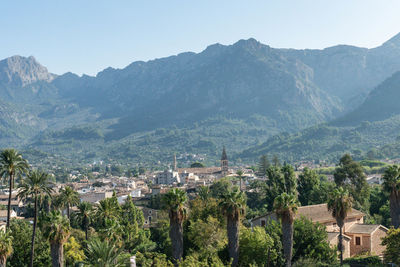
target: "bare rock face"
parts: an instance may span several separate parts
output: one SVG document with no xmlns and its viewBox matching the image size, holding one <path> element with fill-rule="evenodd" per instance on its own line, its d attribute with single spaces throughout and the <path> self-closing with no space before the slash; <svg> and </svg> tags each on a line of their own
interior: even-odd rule
<svg viewBox="0 0 400 267">
<path fill-rule="evenodd" d="M 28 58 L 20 56 L 13 56 L 0 61 L 0 83 L 6 84 L 14 86 L 25 86 L 33 83 L 39 81 L 43 81 L 50 82 L 57 76 L 48 72 L 47 68 L 39 64 L 33 56 L 28 57 Z"/>
</svg>

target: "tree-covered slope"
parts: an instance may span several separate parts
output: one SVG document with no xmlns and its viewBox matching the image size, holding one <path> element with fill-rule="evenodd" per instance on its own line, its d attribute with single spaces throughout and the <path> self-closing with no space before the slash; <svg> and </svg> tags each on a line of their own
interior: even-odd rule
<svg viewBox="0 0 400 267">
<path fill-rule="evenodd" d="M 400 98 L 400 72 L 397 72 L 374 89 L 370 93 L 364 102 L 358 108 L 346 115 L 329 123 L 316 126 L 303 130 L 295 134 L 280 134 L 270 138 L 265 143 L 250 148 L 241 153 L 239 157 L 248 159 L 255 158 L 264 154 L 279 154 L 281 157 L 291 161 L 299 160 L 334 159 L 345 152 L 349 152 L 358 155 L 365 154 L 369 152 L 376 157 L 400 157 L 400 108 L 398 103 Z"/>
<path fill-rule="evenodd" d="M 299 130 L 336 119 L 348 111 L 356 108 L 356 103 L 361 103 L 371 89 L 400 69 L 400 37 L 396 36 L 381 46 L 373 49 L 368 49 L 341 45 L 321 50 L 276 49 L 260 43 L 253 39 L 239 41 L 232 45 L 213 44 L 200 53 L 184 53 L 174 56 L 143 62 L 135 62 L 122 69 L 107 68 L 95 76 L 80 76 L 70 73 L 57 76 L 49 72 L 32 57 L 27 58 L 16 56 L 0 61 L 0 92 L 1 108 L 0 127 L 11 139 L 0 139 L 0 146 L 24 145 L 50 152 L 72 155 L 74 151 L 80 151 L 81 158 L 113 158 L 123 159 L 130 157 L 140 160 L 163 159 L 174 151 L 182 153 L 202 153 L 216 156 L 223 144 L 229 146 L 231 151 L 238 152 L 251 147 L 256 151 L 263 148 L 255 146 L 267 141 L 269 137 L 283 132 L 294 133 Z M 350 125 L 354 128 L 364 120 L 361 115 L 373 104 L 379 110 L 378 104 L 385 100 L 378 95 L 374 96 L 375 89 L 360 108 L 353 111 L 344 125 Z M 392 98 L 387 100 L 386 114 L 392 114 L 396 108 Z M 395 91 L 396 75 L 393 75 L 393 89 L 386 85 L 382 96 Z M 329 142 L 337 141 L 338 136 L 333 136 Z M 375 120 L 388 119 L 383 115 Z M 251 152 L 245 158 L 258 154 Z M 298 142 L 308 142 L 305 137 Z M 372 113 L 366 117 L 374 118 Z"/>
<path fill-rule="evenodd" d="M 337 119 L 333 124 L 336 125 L 355 125 L 361 122 L 366 121 L 376 121 L 383 120 L 395 115 L 400 114 L 400 107 L 399 103 L 400 97 L 400 72 L 396 72 L 393 76 L 386 80 L 371 92 L 363 103 L 357 108 L 353 111 L 343 117 Z"/>
</svg>

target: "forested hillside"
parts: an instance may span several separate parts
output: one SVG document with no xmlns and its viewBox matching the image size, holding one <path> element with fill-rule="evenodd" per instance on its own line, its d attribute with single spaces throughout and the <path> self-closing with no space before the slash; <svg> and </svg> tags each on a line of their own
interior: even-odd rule
<svg viewBox="0 0 400 267">
<path fill-rule="evenodd" d="M 239 155 L 241 158 L 252 159 L 264 154 L 278 154 L 283 158 L 290 161 L 321 159 L 335 161 L 342 153 L 351 153 L 359 158 L 365 157 L 384 158 L 396 158 L 400 157 L 400 109 L 398 103 L 400 96 L 400 73 L 398 72 L 391 77 L 372 90 L 364 102 L 352 112 L 329 123 L 311 127 L 294 134 L 280 134 L 270 138 L 267 142 L 248 149 Z"/>
<path fill-rule="evenodd" d="M 269 145 L 276 137 L 267 141 L 269 137 L 284 133 L 293 134 L 300 130 L 337 119 L 330 127 L 348 125 L 354 128 L 340 128 L 343 138 L 339 140 L 337 135 L 324 142 L 324 147 L 337 140 L 336 145 L 346 150 L 354 146 L 347 131 L 354 131 L 360 134 L 365 141 L 355 149 L 366 149 L 373 145 L 381 145 L 393 140 L 391 132 L 377 144 L 361 131 L 355 130 L 362 121 L 378 121 L 387 119 L 387 114 L 396 114 L 395 96 L 387 98 L 388 94 L 395 92 L 399 75 L 394 73 L 400 70 L 400 37 L 396 36 L 378 48 L 368 49 L 341 45 L 321 50 L 301 50 L 272 48 L 253 39 L 241 40 L 232 45 L 211 45 L 200 53 L 186 53 L 145 62 L 135 62 L 122 69 L 107 68 L 95 76 L 80 76 L 70 73 L 59 75 L 52 74 L 32 57 L 27 58 L 16 56 L 0 61 L 0 103 L 1 111 L 0 130 L 2 147 L 12 145 L 27 149 L 36 149 L 82 160 L 111 159 L 163 161 L 170 158 L 172 153 L 206 153 L 209 162 L 213 162 L 224 144 L 233 154 L 268 141 L 262 148 L 254 148 L 252 153 L 245 152 L 240 158 L 253 161 L 258 151 L 280 152 Z M 381 103 L 385 103 L 385 108 L 368 109 Z M 307 135 L 302 142 L 312 142 Z M 329 155 L 337 150 L 327 149 Z M 366 97 L 375 86 L 375 91 Z M 394 120 L 390 123 L 394 125 L 398 122 Z M 365 99 L 364 104 L 356 108 Z"/>
</svg>

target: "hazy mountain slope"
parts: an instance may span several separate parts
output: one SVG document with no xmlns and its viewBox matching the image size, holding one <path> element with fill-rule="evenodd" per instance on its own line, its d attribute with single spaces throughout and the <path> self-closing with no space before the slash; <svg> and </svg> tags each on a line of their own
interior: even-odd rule
<svg viewBox="0 0 400 267">
<path fill-rule="evenodd" d="M 312 82 L 312 70 L 300 61 L 286 58 L 267 46 L 261 44 L 253 39 L 239 41 L 232 46 L 212 45 L 199 54 L 189 53 L 147 62 L 135 62 L 121 70 L 106 69 L 95 77 L 79 77 L 72 74 L 61 75 L 51 83 L 60 89 L 60 94 L 84 106 L 92 107 L 102 114 L 103 118 L 121 117 L 120 122 L 112 127 L 114 131 L 109 137 L 113 139 L 126 136 L 133 132 L 147 130 L 174 125 L 182 126 L 217 115 L 238 118 L 245 118 L 252 114 L 259 114 L 275 120 L 278 128 L 293 131 L 334 117 L 342 110 L 339 100 L 331 97 Z"/>
<path fill-rule="evenodd" d="M 400 69 L 400 37 L 396 36 L 381 46 L 373 49 L 367 49 L 341 45 L 321 50 L 274 49 L 253 39 L 239 41 L 232 45 L 213 44 L 200 53 L 186 53 L 145 62 L 135 62 L 122 69 L 107 68 L 94 77 L 69 73 L 57 76 L 50 73 L 32 57 L 27 58 L 16 56 L 0 61 L 0 99 L 3 103 L 0 125 L 16 142 L 6 142 L 11 145 L 28 144 L 32 147 L 54 152 L 70 154 L 79 151 L 80 158 L 125 158 L 134 155 L 138 159 L 163 158 L 162 154 L 177 152 L 183 153 L 199 151 L 213 156 L 223 144 L 231 146 L 231 151 L 238 152 L 250 147 L 257 151 L 264 148 L 255 146 L 266 141 L 271 136 L 283 132 L 293 133 L 302 129 L 343 116 L 343 111 L 356 108 L 355 103 L 361 102 L 372 88 Z M 364 119 L 348 117 L 356 124 Z M 305 142 L 309 140 L 296 138 L 294 142 Z M 372 101 L 367 99 L 365 106 L 371 105 Z"/>
<path fill-rule="evenodd" d="M 294 134 L 282 134 L 272 137 L 262 144 L 250 148 L 241 153 L 239 157 L 250 159 L 258 157 L 263 154 L 278 154 L 287 160 L 316 159 L 334 159 L 346 152 L 350 152 L 354 154 L 361 155 L 362 151 L 366 152 L 372 150 L 377 157 L 400 157 L 400 109 L 399 105 L 400 93 L 400 72 L 397 72 L 370 92 L 364 103 L 357 108 L 352 112 L 330 123 L 317 126 L 306 129 Z"/>
<path fill-rule="evenodd" d="M 314 82 L 316 85 L 330 94 L 340 98 L 347 109 L 353 109 L 355 104 L 361 104 L 364 98 L 370 91 L 384 80 L 388 78 L 395 72 L 400 70 L 400 33 L 377 48 L 369 49 L 343 45 L 336 46 L 320 50 L 296 50 L 292 49 L 284 50 L 280 50 L 284 55 L 300 60 L 309 66 L 314 70 Z"/>
<path fill-rule="evenodd" d="M 362 105 L 361 105 L 353 111 L 343 117 L 338 119 L 333 122 L 334 125 L 356 125 L 364 121 L 376 121 L 383 120 L 395 115 L 400 114 L 400 107 L 399 103 L 400 97 L 400 72 L 396 72 L 393 76 L 386 80 L 376 88 L 372 91 L 370 93 Z"/>
</svg>

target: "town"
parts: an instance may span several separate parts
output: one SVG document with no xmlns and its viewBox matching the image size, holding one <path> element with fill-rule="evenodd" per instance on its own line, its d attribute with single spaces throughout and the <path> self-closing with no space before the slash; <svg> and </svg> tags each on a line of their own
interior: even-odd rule
<svg viewBox="0 0 400 267">
<path fill-rule="evenodd" d="M 230 166 L 227 150 L 223 147 L 219 166 L 207 167 L 196 161 L 186 168 L 178 168 L 177 155 L 171 156 L 171 167 L 162 171 L 148 171 L 141 169 L 129 176 L 115 174 L 115 167 L 106 165 L 104 173 L 97 167 L 87 176 L 75 170 L 58 182 L 54 174 L 29 169 L 28 162 L 14 149 L 5 149 L 1 155 L 1 169 L 4 178 L 18 185 L 11 189 L 4 183 L 0 196 L 2 209 L 0 218 L 2 231 L 9 236 L 8 227 L 12 229 L 19 220 L 35 226 L 39 220 L 40 228 L 51 227 L 57 227 L 57 221 L 63 218 L 68 225 L 63 242 L 59 241 L 66 251 L 68 264 L 84 264 L 86 257 L 83 248 L 93 242 L 100 242 L 96 236 L 105 238 L 108 243 L 125 242 L 125 235 L 132 240 L 121 246 L 127 249 L 131 266 L 146 266 L 145 261 L 156 261 L 157 256 L 148 253 L 152 251 L 171 253 L 172 263 L 179 264 L 193 259 L 187 257 L 183 262 L 183 230 L 185 218 L 195 225 L 199 220 L 209 227 L 220 219 L 219 225 L 229 223 L 229 210 L 233 208 L 237 214 L 235 231 L 239 234 L 239 224 L 248 229 L 266 229 L 263 235 L 270 231 L 277 231 L 275 221 L 283 226 L 288 218 L 295 232 L 289 240 L 306 233 L 296 232 L 307 230 L 296 227 L 297 223 L 306 223 L 309 230 L 318 232 L 319 236 L 314 245 L 324 245 L 317 260 L 333 265 L 336 261 L 352 263 L 372 261 L 376 264 L 389 259 L 397 260 L 397 244 L 390 240 L 400 233 L 391 227 L 399 228 L 400 211 L 394 209 L 396 199 L 392 200 L 392 194 L 399 194 L 389 186 L 398 187 L 400 176 L 400 167 L 388 164 L 396 161 L 382 162 L 384 172 L 366 176 L 361 164 L 352 160 L 350 155 L 344 155 L 331 176 L 316 173 L 321 164 L 302 162 L 294 166 L 283 164 L 275 156 L 270 162 L 267 156 L 262 156 L 257 167 Z M 288 228 L 282 228 L 283 239 L 274 240 L 268 251 L 282 241 L 283 250 L 273 257 L 269 253 L 267 258 L 253 258 L 255 264 L 262 265 L 267 261 L 272 266 L 291 263 L 293 257 L 297 263 L 309 257 L 315 261 L 315 255 L 299 247 L 304 240 L 295 240 L 295 255 L 284 246 L 285 234 Z M 167 240 L 152 239 L 169 224 L 171 228 L 176 214 L 181 209 L 189 212 L 177 222 L 180 227 L 180 237 L 169 234 L 172 250 L 161 248 L 159 243 Z M 126 233 L 117 234 L 124 229 L 118 222 L 118 216 L 132 218 L 125 227 L 136 225 L 135 236 L 143 229 L 151 248 L 140 249 L 132 246 L 131 241 L 140 247 L 140 241 Z M 228 250 L 233 266 L 242 265 L 243 253 L 238 258 L 242 237 L 231 240 L 228 226 Z M 77 244 L 78 251 L 68 251 L 65 243 L 80 229 L 86 237 Z M 223 229 L 208 229 L 199 242 L 223 242 L 224 238 L 215 241 L 213 236 Z M 224 264 L 214 253 L 214 258 L 197 258 L 197 264 Z M 375 203 L 380 194 L 380 203 L 388 203 L 384 189 L 390 194 L 390 215 Z M 65 257 L 60 250 L 52 261 L 63 262 Z M 285 206 L 277 207 L 281 196 Z M 260 238 L 250 233 L 249 239 Z M 230 197 L 229 202 L 224 202 L 224 197 Z M 201 250 L 203 245 L 193 244 Z M 170 264 L 168 259 L 164 259 L 166 265 Z M 283 253 L 283 258 L 279 258 L 279 253 Z M 8 259 L 6 253 L 2 259 Z M 180 194 L 181 200 L 175 199 Z M 178 242 L 177 248 L 173 242 Z M 226 220 L 222 214 L 228 216 Z"/>
<path fill-rule="evenodd" d="M 373 267 L 400 267 L 400 4 L 399 0 L 273 1 L 208 0 L 196 1 L 59 1 L 39 0 L 35 1 L 0 1 L 0 267 Z"/>
</svg>

